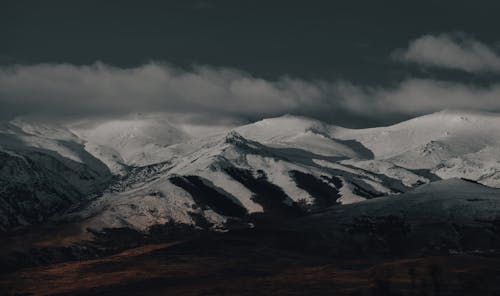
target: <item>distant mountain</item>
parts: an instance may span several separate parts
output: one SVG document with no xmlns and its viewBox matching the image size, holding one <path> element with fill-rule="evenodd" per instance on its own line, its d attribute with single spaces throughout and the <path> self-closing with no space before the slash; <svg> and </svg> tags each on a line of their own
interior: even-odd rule
<svg viewBox="0 0 500 296">
<path fill-rule="evenodd" d="M 339 129 L 335 133 L 335 137 L 343 139 L 351 139 L 359 141 L 365 147 L 374 153 L 374 162 L 383 162 L 413 170 L 425 169 L 444 179 L 456 177 L 468 178 L 493 187 L 500 187 L 500 128 L 500 115 L 493 113 L 488 113 L 453 111 L 447 110 L 406 121 L 392 126 L 386 127 L 357 130 Z M 356 166 L 366 168 L 379 166 L 372 161 L 356 163 Z"/>
<path fill-rule="evenodd" d="M 0 197 L 1 222 L 0 229 L 7 231 L 48 220 L 76 222 L 83 228 L 127 227 L 140 230 L 172 220 L 207 228 L 224 229 L 229 227 L 274 221 L 285 221 L 337 206 L 385 196 L 396 199 L 423 184 L 459 177 L 473 180 L 489 186 L 499 187 L 500 155 L 500 118 L 497 114 L 444 111 L 385 127 L 355 130 L 330 125 L 303 117 L 289 116 L 267 119 L 239 127 L 200 136 L 158 117 L 146 116 L 129 119 L 55 126 L 19 120 L 4 124 L 0 131 L 0 154 L 3 159 L 0 175 L 3 191 Z"/>
<path fill-rule="evenodd" d="M 76 134 L 85 144 L 85 149 L 108 165 L 113 172 L 120 174 L 128 166 L 142 166 L 159 162 L 172 156 L 162 154 L 163 148 L 178 143 L 189 140 L 189 135 L 185 132 L 169 123 L 165 118 L 155 116 L 151 117 L 145 116 L 137 116 L 133 118 L 118 120 L 91 122 L 83 122 L 71 125 L 70 129 L 72 133 Z"/>
</svg>

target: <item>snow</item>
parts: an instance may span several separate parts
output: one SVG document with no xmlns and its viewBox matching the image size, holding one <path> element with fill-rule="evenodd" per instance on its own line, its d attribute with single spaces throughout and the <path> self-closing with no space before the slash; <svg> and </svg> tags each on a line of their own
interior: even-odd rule
<svg viewBox="0 0 500 296">
<path fill-rule="evenodd" d="M 460 157 L 454 157 L 447 160 L 435 168 L 434 168 L 433 173 L 444 179 L 456 177 L 466 178 L 478 181 L 486 185 L 496 187 L 500 187 L 499 172 L 500 174 L 500 147 L 494 147 L 488 146 L 474 153 L 465 154 Z"/>
<path fill-rule="evenodd" d="M 405 169 L 428 169 L 441 178 L 463 177 L 479 181 L 492 186 L 500 186 L 497 175 L 500 168 L 498 161 L 500 142 L 500 116 L 493 113 L 454 111 L 446 110 L 441 112 L 415 118 L 392 126 L 357 130 L 338 128 L 334 129 L 332 136 L 345 140 L 349 139 L 358 141 L 373 152 L 376 163 L 372 162 L 368 168 L 363 161 L 348 161 L 353 165 L 376 172 L 380 172 L 402 180 L 408 185 L 415 184 L 416 178 L 401 170 L 395 175 L 383 167 L 397 167 Z"/>
<path fill-rule="evenodd" d="M 198 125 L 174 124 L 164 117 L 157 115 L 137 115 L 133 117 L 94 122 L 87 121 L 57 126 L 22 119 L 0 124 L 0 151 L 9 157 L 26 162 L 25 151 L 34 151 L 53 156 L 69 167 L 74 167 L 78 163 L 99 174 L 106 175 L 107 170 L 122 177 L 115 190 L 108 190 L 103 196 L 92 201 L 88 207 L 76 214 L 88 227 L 130 227 L 143 230 L 156 223 L 165 223 L 170 219 L 189 224 L 194 223 L 189 213 L 194 211 L 194 202 L 189 194 L 169 181 L 172 176 L 197 176 L 205 180 L 217 190 L 228 193 L 251 213 L 264 211 L 262 206 L 252 200 L 254 193 L 226 173 L 225 168 L 234 167 L 254 172 L 263 171 L 268 181 L 282 189 L 289 197 L 289 201 L 305 201 L 313 204 L 314 198 L 298 186 L 290 175 L 290 171 L 300 171 L 318 177 L 335 175 L 343 181 L 338 202 L 344 204 L 357 203 L 366 199 L 354 193 L 358 185 L 377 193 L 399 198 L 395 193 L 408 191 L 415 187 L 422 190 L 435 183 L 432 178 L 452 179 L 458 177 L 472 179 L 487 185 L 500 187 L 500 118 L 497 114 L 457 111 L 444 111 L 412 119 L 392 126 L 363 129 L 349 129 L 331 125 L 307 118 L 288 115 L 264 120 L 231 129 L 227 126 L 205 127 Z M 218 227 L 224 224 L 225 218 L 210 210 L 199 213 Z M 42 157 L 32 157 L 38 165 L 55 166 Z M 83 188 L 90 185 L 71 176 L 68 180 Z M 2 177 L 13 182 L 24 175 Z"/>
<path fill-rule="evenodd" d="M 16 120 L 10 123 L 2 124 L 0 131 L 0 155 L 2 164 L 0 168 L 0 216 L 4 217 L 0 221 L 0 230 L 8 230 L 34 223 L 39 223 L 65 209 L 84 200 L 89 196 L 102 189 L 110 179 L 111 175 L 107 167 L 83 148 L 82 141 L 63 127 L 56 127 L 49 125 L 41 125 L 27 123 L 21 120 Z"/>
<path fill-rule="evenodd" d="M 348 145 L 337 140 L 330 136 L 330 130 L 334 127 L 315 120 L 287 115 L 282 117 L 267 119 L 234 129 L 244 137 L 251 140 L 274 147 L 281 148 L 296 148 L 324 156 L 343 156 L 349 158 L 363 158 L 359 154 Z"/>
<path fill-rule="evenodd" d="M 188 140 L 190 136 L 180 129 L 175 127 L 164 118 L 153 116 L 155 117 L 141 117 L 108 121 L 97 123 L 82 122 L 71 127 L 72 131 L 87 142 L 89 145 L 89 150 L 100 151 L 99 155 L 104 161 L 109 163 L 111 159 L 117 159 L 117 162 L 122 161 L 128 165 L 146 165 L 163 161 L 165 160 L 163 151 L 165 147 Z M 95 147 L 105 147 L 101 149 Z M 113 154 L 111 156 L 107 155 L 109 153 Z"/>
<path fill-rule="evenodd" d="M 40 124 L 40 125 L 25 122 L 19 119 L 18 119 L 3 125 L 4 126 L 0 130 L 1 137 L 0 138 L 0 146 L 6 147 L 4 149 L 19 150 L 29 148 L 33 150 L 47 150 L 59 155 L 63 158 L 67 158 L 77 162 L 83 163 L 84 162 L 79 151 L 75 151 L 74 147 L 69 147 L 65 144 L 69 142 L 77 143 L 81 143 L 78 138 L 69 131 L 63 128 Z"/>
<path fill-rule="evenodd" d="M 423 176 L 418 175 L 409 170 L 399 166 L 395 165 L 388 161 L 380 160 L 376 160 L 356 161 L 348 160 L 343 162 L 373 173 L 377 174 L 381 174 L 397 180 L 401 180 L 404 185 L 408 187 L 412 187 L 420 184 L 429 183 L 430 181 L 429 179 Z"/>
<path fill-rule="evenodd" d="M 68 166 L 72 167 L 74 162 L 86 165 L 92 170 L 101 174 L 107 174 L 107 167 L 100 162 L 91 154 L 85 151 L 82 140 L 65 128 L 50 125 L 29 123 L 17 119 L 4 126 L 0 131 L 0 148 L 4 151 L 10 151 L 10 153 L 18 155 L 25 152 L 36 152 L 49 155 Z"/>
<path fill-rule="evenodd" d="M 293 170 L 307 172 L 303 168 L 295 165 L 271 158 L 267 157 L 262 157 L 250 154 L 251 155 L 247 155 L 247 160 L 249 165 L 254 171 L 258 169 L 264 171 L 269 181 L 279 187 L 295 202 L 301 201 L 305 201 L 308 203 L 312 203 L 313 199 L 307 192 L 297 187 L 296 183 L 292 179 L 288 173 Z"/>
<path fill-rule="evenodd" d="M 233 196 L 238 198 L 241 203 L 248 211 L 250 213 L 262 212 L 263 210 L 262 206 L 252 200 L 253 193 L 245 187 L 239 183 L 232 179 L 227 175 L 219 171 L 213 171 L 208 170 L 199 173 L 199 176 L 204 178 L 212 182 L 217 188 L 222 188 Z"/>
<path fill-rule="evenodd" d="M 344 179 L 343 181 L 343 185 L 340 189 L 339 192 L 341 196 L 337 201 L 341 204 L 350 204 L 355 203 L 366 200 L 366 198 L 360 196 L 353 193 L 354 189 L 352 185 L 353 184 L 347 183 Z"/>
<path fill-rule="evenodd" d="M 82 211 L 74 215 L 86 220 L 82 226 L 98 230 L 105 228 L 124 227 L 129 227 L 138 230 L 145 230 L 149 227 L 155 224 L 162 224 L 172 220 L 182 223 L 189 224 L 194 223 L 189 215 L 193 208 L 194 202 L 189 194 L 167 181 L 155 182 L 141 188 L 118 193 L 109 193 L 94 201 Z"/>
<path fill-rule="evenodd" d="M 444 111 L 415 118 L 392 126 L 357 130 L 338 128 L 333 132 L 334 136 L 341 139 L 351 139 L 356 140 L 372 151 L 377 159 L 387 159 L 424 146 L 434 141 L 439 141 L 455 145 L 451 145 L 451 152 L 462 153 L 466 151 L 472 152 L 485 145 L 492 144 L 498 144 L 500 139 L 500 130 L 496 128 L 500 122 L 500 118 L 496 115 L 487 113 L 468 113 L 457 111 Z"/>
</svg>

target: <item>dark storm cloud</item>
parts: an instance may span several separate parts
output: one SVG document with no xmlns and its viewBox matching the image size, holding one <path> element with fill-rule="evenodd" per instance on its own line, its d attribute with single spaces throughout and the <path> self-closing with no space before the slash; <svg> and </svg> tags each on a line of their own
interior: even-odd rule
<svg viewBox="0 0 500 296">
<path fill-rule="evenodd" d="M 425 35 L 411 42 L 407 49 L 397 51 L 393 53 L 393 57 L 403 61 L 421 64 L 425 66 L 441 67 L 461 70 L 474 73 L 487 72 L 500 72 L 500 56 L 496 49 L 471 38 L 466 36 L 461 35 L 455 36 L 447 34 L 439 35 Z"/>
<path fill-rule="evenodd" d="M 0 101 L 3 119 L 19 115 L 33 115 L 47 118 L 76 120 L 82 118 L 120 116 L 140 112 L 162 112 L 194 120 L 214 123 L 226 120 L 246 121 L 289 113 L 308 116 L 340 124 L 346 124 L 345 118 L 359 118 L 364 123 L 368 119 L 382 121 L 392 118 L 402 118 L 437 111 L 448 108 L 491 110 L 500 110 L 500 85 L 481 87 L 453 82 L 438 81 L 427 79 L 407 79 L 392 87 L 378 87 L 359 85 L 344 81 L 308 81 L 286 77 L 271 81 L 256 77 L 244 72 L 232 69 L 201 66 L 183 70 L 161 63 L 151 63 L 138 67 L 124 69 L 98 63 L 88 66 L 78 66 L 67 64 L 45 64 L 26 66 L 10 66 L 0 68 Z"/>
</svg>

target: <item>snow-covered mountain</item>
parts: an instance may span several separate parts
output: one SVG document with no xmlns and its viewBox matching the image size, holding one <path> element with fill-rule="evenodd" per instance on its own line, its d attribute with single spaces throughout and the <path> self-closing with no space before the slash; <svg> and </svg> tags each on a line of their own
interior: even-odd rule
<svg viewBox="0 0 500 296">
<path fill-rule="evenodd" d="M 420 117 L 388 127 L 365 129 L 359 130 L 337 129 L 334 135 L 342 139 L 352 139 L 357 141 L 374 153 L 374 161 L 387 163 L 413 170 L 423 169 L 428 170 L 439 177 L 445 179 L 456 177 L 472 179 L 493 187 L 500 187 L 500 118 L 498 114 L 489 113 L 452 111 L 444 111 Z M 379 165 L 369 161 L 355 164 L 356 166 L 365 168 Z"/>
<path fill-rule="evenodd" d="M 40 124 L 33 125 L 19 121 L 14 121 L 0 126 L 0 230 L 9 230 L 28 225 L 37 224 L 85 200 L 91 196 L 103 190 L 113 176 L 105 165 L 85 150 L 81 140 L 66 129 Z"/>
<path fill-rule="evenodd" d="M 164 118 L 156 116 L 137 116 L 125 119 L 93 122 L 81 122 L 70 126 L 71 131 L 79 137 L 85 144 L 85 149 L 90 153 L 94 155 L 107 165 L 114 173 L 123 174 L 126 166 L 142 166 L 159 162 L 172 156 L 162 153 L 165 147 L 188 140 L 190 138 L 187 133 L 171 124 Z"/>
<path fill-rule="evenodd" d="M 4 124 L 1 129 L 0 144 L 2 157 L 1 180 L 5 189 L 0 197 L 2 217 L 10 217 L 0 221 L 0 228 L 6 230 L 48 219 L 76 220 L 84 228 L 127 227 L 144 230 L 152 225 L 173 220 L 183 223 L 219 228 L 236 223 L 250 223 L 301 216 L 339 203 L 348 204 L 387 195 L 397 196 L 423 184 L 457 177 L 471 179 L 493 187 L 500 187 L 500 114 L 443 111 L 385 127 L 365 129 L 346 129 L 303 117 L 289 116 L 267 119 L 243 126 L 210 133 L 203 136 L 193 134 L 185 127 L 171 123 L 165 118 L 147 116 L 118 120 L 74 124 L 57 127 L 18 120 Z M 21 191 L 21 187 L 32 188 L 29 195 Z M 41 213 L 35 220 L 32 213 Z"/>
</svg>

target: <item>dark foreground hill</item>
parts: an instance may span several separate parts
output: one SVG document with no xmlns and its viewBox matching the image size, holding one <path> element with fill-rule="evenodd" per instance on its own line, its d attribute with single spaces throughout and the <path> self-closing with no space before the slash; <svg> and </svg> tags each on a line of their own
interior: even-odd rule
<svg viewBox="0 0 500 296">
<path fill-rule="evenodd" d="M 491 188 L 469 181 L 454 179 L 432 183 L 396 197 L 379 198 L 348 205 L 337 205 L 308 216 L 296 218 L 282 223 L 262 224 L 252 229 L 236 229 L 221 233 L 173 223 L 154 227 L 147 234 L 127 229 L 96 232 L 92 240 L 62 247 L 46 239 L 34 249 L 5 253 L 3 261 L 4 270 L 0 278 L 0 285 L 7 295 L 441 295 L 498 295 L 500 291 L 500 190 Z"/>
</svg>

